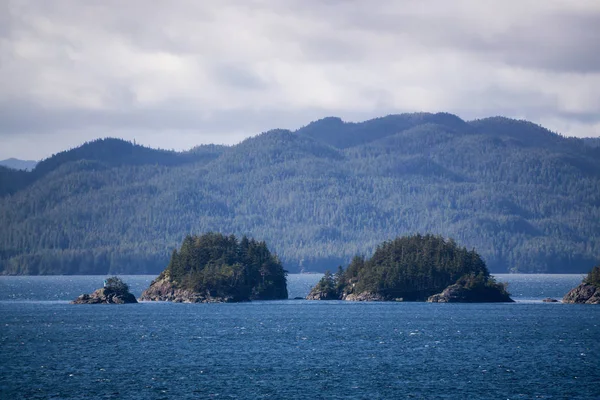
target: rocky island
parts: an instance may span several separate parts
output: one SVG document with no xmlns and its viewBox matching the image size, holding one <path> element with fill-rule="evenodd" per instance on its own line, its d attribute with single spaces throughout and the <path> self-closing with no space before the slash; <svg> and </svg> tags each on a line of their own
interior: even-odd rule
<svg viewBox="0 0 600 400">
<path fill-rule="evenodd" d="M 141 295 L 140 301 L 166 301 L 192 303 L 223 302 L 238 302 L 256 300 L 288 299 L 286 272 L 277 257 L 270 253 L 265 243 L 243 237 L 240 241 L 233 235 L 227 236 L 217 233 L 209 233 L 199 236 L 186 236 L 179 251 L 174 250 L 167 268 L 159 275 Z"/>
<path fill-rule="evenodd" d="M 581 284 L 567 293 L 563 299 L 563 303 L 582 304 L 600 304 L 600 265 L 593 267 Z"/>
<path fill-rule="evenodd" d="M 129 286 L 118 277 L 112 277 L 105 280 L 104 287 L 96 290 L 91 294 L 81 294 L 78 298 L 71 302 L 71 304 L 122 304 L 137 303 L 135 296 L 129 292 Z"/>
<path fill-rule="evenodd" d="M 305 299 L 312 300 L 385 301 L 469 302 L 513 302 L 504 285 L 496 282 L 490 274 L 482 258 L 475 252 L 460 247 L 452 240 L 446 240 L 440 236 L 428 235 L 414 235 L 385 242 L 378 247 L 370 259 L 358 256 L 354 258 L 345 271 L 341 266 L 335 274 L 328 271 L 312 290 Z"/>
</svg>

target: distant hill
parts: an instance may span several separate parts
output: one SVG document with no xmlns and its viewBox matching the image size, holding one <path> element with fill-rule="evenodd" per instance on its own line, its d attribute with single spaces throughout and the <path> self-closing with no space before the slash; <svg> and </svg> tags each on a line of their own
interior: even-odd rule
<svg viewBox="0 0 600 400">
<path fill-rule="evenodd" d="M 39 163 L 31 173 L 0 167 L 0 272 L 13 274 L 158 273 L 166 267 L 171 253 L 186 235 L 210 232 L 250 236 L 267 241 L 289 271 L 334 269 L 349 262 L 355 254 L 370 256 L 381 242 L 403 235 L 426 233 L 455 238 L 458 243 L 481 254 L 491 272 L 584 272 L 600 262 L 600 149 L 581 139 L 565 138 L 531 122 L 495 117 L 467 122 L 449 113 L 392 115 L 358 123 L 347 123 L 334 116 L 313 122 L 295 132 L 276 129 L 248 139 L 235 146 L 200 146 L 184 153 L 150 149 L 117 139 L 101 139 L 64 152 Z"/>
<path fill-rule="evenodd" d="M 118 167 L 131 167 L 148 165 L 170 167 L 181 165 L 188 163 L 207 162 L 216 158 L 223 152 L 224 147 L 211 145 L 207 146 L 199 146 L 187 152 L 178 152 L 153 149 L 115 138 L 105 138 L 85 143 L 79 147 L 58 153 L 37 163 L 35 167 L 29 174 L 19 175 L 15 172 L 0 170 L 0 196 L 13 193 L 24 188 L 58 170 L 62 175 L 77 171 L 86 171 Z M 17 185 L 14 176 L 19 176 Z"/>
<path fill-rule="evenodd" d="M 22 160 L 14 158 L 8 158 L 10 159 L 1 160 L 0 165 L 9 168 L 19 170 L 26 170 L 28 171 L 33 169 L 37 165 L 37 161 L 29 160 Z"/>
</svg>

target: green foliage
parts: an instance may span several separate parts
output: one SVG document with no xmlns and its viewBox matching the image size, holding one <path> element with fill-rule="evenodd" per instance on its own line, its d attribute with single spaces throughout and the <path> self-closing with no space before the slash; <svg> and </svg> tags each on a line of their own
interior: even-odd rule
<svg viewBox="0 0 600 400">
<path fill-rule="evenodd" d="M 491 276 L 480 273 L 478 274 L 469 274 L 463 276 L 456 282 L 469 292 L 466 297 L 473 301 L 510 301 L 510 295 L 507 289 L 507 283 L 499 283 Z"/>
<path fill-rule="evenodd" d="M 123 280 L 116 276 L 114 276 L 109 278 L 105 281 L 104 288 L 109 291 L 113 292 L 117 294 L 124 294 L 129 293 L 129 287 Z"/>
<path fill-rule="evenodd" d="M 329 270 L 326 270 L 324 274 L 324 275 L 315 286 L 316 290 L 324 292 L 331 292 L 335 290 L 335 286 L 334 277 Z"/>
<path fill-rule="evenodd" d="M 584 280 L 585 283 L 593 285 L 599 288 L 600 288 L 600 265 L 593 267 Z"/>
<path fill-rule="evenodd" d="M 168 267 L 163 273 L 167 277 L 179 287 L 203 293 L 209 292 L 211 296 L 232 297 L 237 300 L 264 299 L 287 299 L 286 273 L 277 257 L 269 252 L 265 242 L 259 242 L 253 239 L 248 239 L 245 235 L 240 241 L 233 235 L 227 236 L 217 233 L 208 233 L 200 236 L 187 235 L 178 251 L 173 251 Z"/>
<path fill-rule="evenodd" d="M 379 243 L 400 235 L 429 232 L 456 239 L 469 248 L 477 248 L 492 272 L 583 272 L 600 261 L 600 147 L 591 146 L 578 139 L 564 138 L 528 122 L 497 118 L 466 122 L 453 115 L 420 113 L 388 116 L 360 123 L 345 123 L 335 117 L 315 122 L 295 132 L 273 130 L 231 147 L 202 146 L 183 153 L 154 150 L 113 139 L 95 141 L 44 160 L 31 172 L 0 169 L 0 274 L 89 274 L 160 273 L 187 233 L 217 231 L 264 238 L 290 271 L 327 269 L 339 264 L 347 265 L 355 254 L 372 255 Z"/>
<path fill-rule="evenodd" d="M 342 274 L 344 284 L 340 285 L 342 293 L 361 293 L 366 292 L 380 295 L 387 299 L 403 298 L 405 300 L 423 300 L 432 295 L 440 292 L 450 285 L 459 282 L 469 290 L 484 286 L 493 287 L 497 285 L 491 277 L 485 264 L 479 255 L 474 250 L 470 251 L 463 247 L 459 247 L 453 240 L 446 240 L 440 236 L 418 234 L 411 236 L 398 238 L 392 241 L 385 242 L 378 247 L 372 257 L 366 260 L 357 256 Z"/>
</svg>

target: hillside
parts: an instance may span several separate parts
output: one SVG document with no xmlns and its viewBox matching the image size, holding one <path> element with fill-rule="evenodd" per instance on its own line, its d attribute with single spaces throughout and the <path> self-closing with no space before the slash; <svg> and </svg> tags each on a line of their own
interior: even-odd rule
<svg viewBox="0 0 600 400">
<path fill-rule="evenodd" d="M 583 272 L 600 261 L 600 149 L 580 139 L 565 138 L 529 122 L 497 117 L 467 122 L 451 114 L 418 114 L 391 115 L 360 123 L 347 123 L 333 117 L 313 122 L 295 132 L 275 130 L 250 138 L 235 146 L 203 146 L 181 153 L 150 149 L 115 139 L 95 141 L 44 160 L 31 172 L 0 169 L 0 272 L 13 274 L 84 273 L 158 273 L 166 267 L 171 253 L 186 235 L 212 231 L 240 235 L 246 234 L 268 242 L 288 271 L 332 269 L 341 264 L 346 265 L 355 254 L 371 255 L 378 243 L 402 235 L 420 232 L 452 237 L 470 249 L 475 247 L 492 272 Z"/>
</svg>

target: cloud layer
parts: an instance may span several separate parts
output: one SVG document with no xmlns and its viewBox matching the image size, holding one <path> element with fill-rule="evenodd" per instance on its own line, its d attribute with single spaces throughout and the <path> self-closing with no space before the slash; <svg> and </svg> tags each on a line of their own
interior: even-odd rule
<svg viewBox="0 0 600 400">
<path fill-rule="evenodd" d="M 0 1 L 0 157 L 40 158 L 97 137 L 118 136 L 159 147 L 181 149 L 208 142 L 231 143 L 274 127 L 295 128 L 330 114 L 354 121 L 392 113 L 419 111 L 449 111 L 467 119 L 496 115 L 525 118 L 568 136 L 600 136 L 600 3 L 595 0 L 509 0 L 502 2 L 487 0 L 428 1 L 366 0 L 246 0 L 149 2 L 142 0 L 92 0 Z"/>
</svg>

